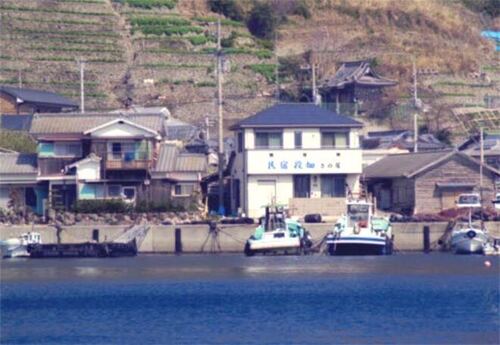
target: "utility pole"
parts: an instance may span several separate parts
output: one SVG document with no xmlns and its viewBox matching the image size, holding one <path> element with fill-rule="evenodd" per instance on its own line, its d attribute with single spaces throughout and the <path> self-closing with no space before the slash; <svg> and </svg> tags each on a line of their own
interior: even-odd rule
<svg viewBox="0 0 500 345">
<path fill-rule="evenodd" d="M 81 58 L 77 60 L 77 61 L 79 65 L 80 73 L 80 107 L 81 113 L 84 113 L 85 111 L 85 99 L 84 80 L 84 71 L 85 63 L 82 58 Z"/>
<path fill-rule="evenodd" d="M 414 152 L 417 153 L 418 151 L 418 135 L 419 137 L 418 130 L 418 115 L 416 112 L 414 115 Z"/>
<path fill-rule="evenodd" d="M 413 90 L 414 104 L 417 105 L 418 98 L 417 83 L 417 74 L 416 63 L 416 59 L 414 55 L 412 57 L 413 76 Z"/>
<path fill-rule="evenodd" d="M 22 75 L 21 68 L 18 68 L 18 88 L 22 88 Z"/>
<path fill-rule="evenodd" d="M 275 67 L 275 73 L 276 93 L 276 98 L 279 103 L 280 97 L 280 93 L 279 74 L 279 60 L 277 54 L 277 33 L 275 33 L 274 38 L 274 54 L 276 62 Z"/>
<path fill-rule="evenodd" d="M 312 52 L 311 50 L 310 60 L 311 64 L 312 80 L 312 100 L 314 104 L 318 105 L 319 98 L 318 95 L 316 79 L 316 55 L 313 50 Z"/>
<path fill-rule="evenodd" d="M 312 65 L 312 93 L 313 103 L 316 104 L 317 104 L 317 97 L 316 78 L 316 73 L 315 64 L 313 60 Z"/>
<path fill-rule="evenodd" d="M 484 155 L 484 129 L 481 125 L 480 130 L 480 179 L 479 183 L 480 193 L 481 215 L 481 223 L 483 229 L 483 206 L 482 208 L 483 202 L 483 175 Z"/>
<path fill-rule="evenodd" d="M 217 50 L 216 54 L 217 58 L 217 93 L 218 115 L 218 130 L 219 138 L 218 142 L 219 146 L 218 151 L 218 167 L 219 201 L 219 208 L 218 212 L 221 216 L 225 214 L 224 201 L 224 179 L 223 172 L 224 168 L 223 125 L 223 110 L 222 81 L 222 63 L 221 34 L 221 29 L 220 18 L 218 18 L 217 25 Z"/>
</svg>

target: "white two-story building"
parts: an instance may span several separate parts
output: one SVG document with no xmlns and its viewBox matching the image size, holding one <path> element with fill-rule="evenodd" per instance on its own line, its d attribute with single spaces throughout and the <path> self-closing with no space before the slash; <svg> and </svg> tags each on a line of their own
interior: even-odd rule
<svg viewBox="0 0 500 345">
<path fill-rule="evenodd" d="M 296 103 L 275 105 L 241 121 L 231 128 L 236 134 L 236 156 L 231 173 L 233 181 L 232 188 L 232 198 L 241 211 L 250 217 L 261 217 L 264 213 L 264 207 L 271 204 L 286 205 L 293 215 L 302 216 L 311 213 L 318 213 L 328 216 L 340 215 L 345 209 L 345 196 L 348 191 L 356 192 L 359 187 L 359 177 L 362 171 L 362 155 L 359 140 L 359 133 L 362 123 L 312 104 Z"/>
</svg>

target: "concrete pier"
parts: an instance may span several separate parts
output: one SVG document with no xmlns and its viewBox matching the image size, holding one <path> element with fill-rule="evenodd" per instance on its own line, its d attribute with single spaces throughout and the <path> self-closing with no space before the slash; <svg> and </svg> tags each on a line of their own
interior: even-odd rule
<svg viewBox="0 0 500 345">
<path fill-rule="evenodd" d="M 182 225 L 153 225 L 138 250 L 143 253 L 174 253 L 182 251 L 182 253 L 201 253 L 202 246 L 205 242 L 205 253 L 210 250 L 210 241 L 208 229 L 208 225 Z M 424 251 L 424 226 L 429 226 L 428 239 L 431 251 L 438 248 L 437 242 L 445 231 L 447 222 L 438 222 L 434 223 L 393 223 L 394 244 L 396 251 Z M 64 227 L 61 236 L 61 243 L 72 243 L 92 241 L 95 236 L 95 229 L 99 229 L 99 241 L 111 241 L 118 237 L 124 230 L 125 226 L 95 225 L 76 225 Z M 254 233 L 255 225 L 219 225 L 221 231 L 218 238 L 222 252 L 229 253 L 242 253 L 246 239 Z M 12 237 L 16 237 L 25 232 L 32 231 L 32 226 L 8 226 L 0 225 L 0 239 L 3 240 Z M 303 224 L 311 234 L 315 242 L 319 240 L 333 227 L 333 223 L 320 223 L 316 224 Z M 36 225 L 33 230 L 41 233 L 43 243 L 57 243 L 56 228 L 46 225 Z M 491 235 L 495 237 L 500 237 L 500 222 L 487 222 L 485 224 Z M 176 238 L 176 228 L 181 229 Z"/>
</svg>

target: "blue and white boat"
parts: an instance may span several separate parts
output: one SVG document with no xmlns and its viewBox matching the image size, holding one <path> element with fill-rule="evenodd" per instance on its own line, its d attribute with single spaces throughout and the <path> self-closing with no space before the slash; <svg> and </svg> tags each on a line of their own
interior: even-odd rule
<svg viewBox="0 0 500 345">
<path fill-rule="evenodd" d="M 266 207 L 265 213 L 265 217 L 262 217 L 260 224 L 256 229 L 254 234 L 248 239 L 245 245 L 244 252 L 246 256 L 252 256 L 259 253 L 264 254 L 286 254 L 284 255 L 294 254 L 299 255 L 307 252 L 312 245 L 312 241 L 310 235 L 298 221 L 287 217 L 283 209 L 278 207 Z"/>
<path fill-rule="evenodd" d="M 329 255 L 385 255 L 392 254 L 393 247 L 392 228 L 388 218 L 373 216 L 373 205 L 365 200 L 361 200 L 347 199 L 347 213 L 340 218 L 336 223 L 331 233 L 327 235 L 326 242 Z"/>
</svg>

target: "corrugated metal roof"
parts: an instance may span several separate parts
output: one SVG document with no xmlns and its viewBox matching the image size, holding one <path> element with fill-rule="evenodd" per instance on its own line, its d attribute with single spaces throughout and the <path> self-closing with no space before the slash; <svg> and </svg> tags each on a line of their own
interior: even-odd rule
<svg viewBox="0 0 500 345">
<path fill-rule="evenodd" d="M 206 170 L 206 156 L 203 154 L 183 153 L 178 156 L 175 166 L 175 171 L 197 171 L 201 172 Z"/>
<path fill-rule="evenodd" d="M 37 174 L 37 154 L 27 153 L 0 153 L 0 174 Z"/>
<path fill-rule="evenodd" d="M 453 150 L 444 150 L 440 151 L 436 151 L 400 154 L 389 155 L 378 161 L 368 166 L 364 171 L 364 178 L 390 178 L 405 177 L 410 178 L 418 174 L 431 168 L 440 162 L 444 161 L 455 155 L 459 156 L 474 163 L 480 165 L 479 161 L 472 158 L 463 153 Z M 491 166 L 484 164 L 483 166 L 491 172 L 498 175 L 500 172 Z"/>
<path fill-rule="evenodd" d="M 447 156 L 453 153 L 453 151 L 437 151 L 433 152 L 428 152 L 401 154 L 389 155 L 378 161 L 368 166 L 364 171 L 364 176 L 367 178 L 384 178 L 407 177 L 425 167 L 430 165 Z"/>
<path fill-rule="evenodd" d="M 53 105 L 65 107 L 78 108 L 78 104 L 71 100 L 59 94 L 51 92 L 40 90 L 24 88 L 18 88 L 6 86 L 0 86 L 0 92 L 4 92 L 9 95 L 13 97 L 18 98 L 25 102 L 30 103 L 34 103 L 48 105 Z"/>
<path fill-rule="evenodd" d="M 157 162 L 153 172 L 161 173 L 180 172 L 205 172 L 207 168 L 206 156 L 204 154 L 186 153 L 181 153 L 175 144 L 164 144 L 161 145 Z"/>
<path fill-rule="evenodd" d="M 48 134 L 57 134 L 70 133 L 81 134 L 86 131 L 96 127 L 107 123 L 116 119 L 124 119 L 155 131 L 162 134 L 164 128 L 163 123 L 164 119 L 163 115 L 159 113 L 153 114 L 128 114 L 106 113 L 57 113 L 53 114 L 36 114 L 33 118 L 30 133 L 35 135 Z"/>
<path fill-rule="evenodd" d="M 310 103 L 284 103 L 282 104 L 277 104 L 266 109 L 235 124 L 231 129 L 236 129 L 242 127 L 307 127 L 362 127 L 362 123 L 355 120 L 347 116 L 337 114 L 337 113 Z"/>
</svg>

